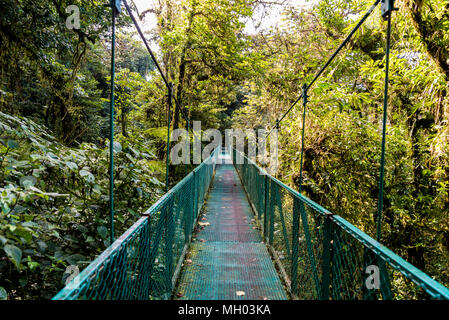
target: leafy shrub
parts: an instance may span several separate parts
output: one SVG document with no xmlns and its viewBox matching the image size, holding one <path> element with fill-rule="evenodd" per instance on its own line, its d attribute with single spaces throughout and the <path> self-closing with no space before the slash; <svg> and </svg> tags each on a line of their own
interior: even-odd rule
<svg viewBox="0 0 449 320">
<path fill-rule="evenodd" d="M 108 173 L 109 161 L 109 150 L 107 144 L 103 147 L 85 143 L 76 148 L 70 148 L 62 145 L 41 126 L 28 119 L 11 116 L 0 112 L 0 289 L 0 298 L 23 299 L 38 298 L 49 299 L 64 285 L 66 275 L 65 270 L 70 265 L 84 267 L 109 245 L 109 177 Z M 115 159 L 115 221 L 116 235 L 120 234 L 136 220 L 140 213 L 162 194 L 161 187 L 156 171 L 160 167 L 152 151 L 146 147 L 145 139 L 138 136 L 125 140 L 120 135 L 114 145 Z"/>
</svg>

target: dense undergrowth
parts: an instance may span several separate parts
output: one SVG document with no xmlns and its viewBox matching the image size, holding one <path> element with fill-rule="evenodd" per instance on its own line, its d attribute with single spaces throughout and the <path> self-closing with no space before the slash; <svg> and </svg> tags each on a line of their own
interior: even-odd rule
<svg viewBox="0 0 449 320">
<path fill-rule="evenodd" d="M 66 268 L 71 265 L 82 268 L 109 245 L 109 186 L 108 169 L 109 157 L 107 144 L 102 148 L 85 142 L 77 148 L 70 148 L 62 145 L 41 126 L 28 119 L 0 113 L 0 193 L 0 251 L 0 297 L 5 298 L 7 294 L 10 299 L 51 298 L 63 285 L 67 277 Z M 161 194 L 163 184 L 159 181 L 160 165 L 151 149 L 134 141 L 131 147 L 130 142 L 119 138 L 114 145 L 115 155 L 115 221 L 116 235 L 120 235 L 123 231 L 139 218 L 140 214 Z"/>
</svg>

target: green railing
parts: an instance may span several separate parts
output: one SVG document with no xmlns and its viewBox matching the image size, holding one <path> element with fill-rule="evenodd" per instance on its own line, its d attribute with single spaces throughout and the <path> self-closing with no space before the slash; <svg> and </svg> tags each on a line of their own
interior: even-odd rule
<svg viewBox="0 0 449 320">
<path fill-rule="evenodd" d="M 128 300 L 170 299 L 188 245 L 200 210 L 212 179 L 220 149 L 216 148 L 207 159 L 147 210 L 141 218 L 55 296 L 53 300 L 95 299 Z"/>
<path fill-rule="evenodd" d="M 341 217 L 332 213 L 268 174 L 253 162 L 234 148 L 232 155 L 233 161 L 263 230 L 263 235 L 290 292 L 292 298 L 303 299 L 449 299 L 449 289 L 445 287 L 376 241 Z M 238 163 L 236 158 L 239 153 L 243 160 Z M 375 282 L 376 274 L 379 281 Z"/>
</svg>

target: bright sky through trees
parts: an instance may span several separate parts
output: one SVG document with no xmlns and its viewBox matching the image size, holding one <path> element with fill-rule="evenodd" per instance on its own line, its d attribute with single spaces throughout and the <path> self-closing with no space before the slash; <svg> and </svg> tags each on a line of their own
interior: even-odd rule
<svg viewBox="0 0 449 320">
<path fill-rule="evenodd" d="M 272 9 L 268 9 L 268 12 L 264 12 L 260 8 L 256 9 L 254 16 L 246 22 L 246 32 L 252 34 L 256 33 L 256 24 L 260 24 L 260 28 L 264 29 L 268 29 L 277 25 L 281 22 L 282 18 L 282 5 L 273 5 Z M 284 6 L 292 6 L 298 9 L 303 7 L 307 7 L 313 4 L 319 2 L 316 0 L 287 0 L 283 1 L 279 1 L 279 3 L 284 2 Z M 156 5 L 156 0 L 134 0 L 134 4 L 135 3 L 139 12 L 142 12 Z M 154 28 L 156 24 L 156 20 L 154 14 L 148 14 L 142 23 L 143 29 L 147 31 Z M 276 1 L 272 1 L 276 3 Z"/>
</svg>

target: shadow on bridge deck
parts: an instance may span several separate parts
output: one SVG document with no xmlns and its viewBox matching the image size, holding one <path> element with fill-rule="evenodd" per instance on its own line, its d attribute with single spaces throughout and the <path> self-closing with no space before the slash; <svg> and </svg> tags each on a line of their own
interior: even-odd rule
<svg viewBox="0 0 449 320">
<path fill-rule="evenodd" d="M 203 209 L 204 213 L 199 222 L 198 230 L 193 239 L 186 258 L 175 294 L 175 299 L 196 300 L 218 300 L 251 299 L 256 300 L 271 299 L 287 299 L 282 283 L 275 269 L 267 249 L 254 222 L 254 217 L 242 186 L 234 166 L 230 164 L 223 164 L 216 167 L 216 173 L 206 202 Z"/>
</svg>

